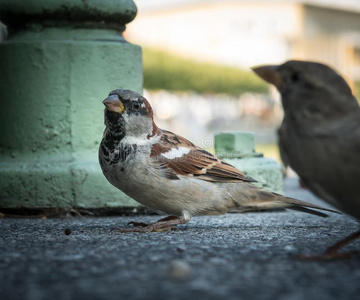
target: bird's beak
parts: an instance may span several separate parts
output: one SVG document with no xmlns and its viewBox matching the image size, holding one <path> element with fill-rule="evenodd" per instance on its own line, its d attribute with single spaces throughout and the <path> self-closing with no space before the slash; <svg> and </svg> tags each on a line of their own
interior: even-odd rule
<svg viewBox="0 0 360 300">
<path fill-rule="evenodd" d="M 253 71 L 260 77 L 267 82 L 272 84 L 276 86 L 279 89 L 283 84 L 283 80 L 281 75 L 279 71 L 278 70 L 278 65 L 264 65 L 266 66 L 252 67 Z"/>
<path fill-rule="evenodd" d="M 125 109 L 123 103 L 122 103 L 117 95 L 113 94 L 114 95 L 109 95 L 105 100 L 104 98 L 103 103 L 109 111 L 120 113 L 124 113 L 123 112 Z"/>
</svg>

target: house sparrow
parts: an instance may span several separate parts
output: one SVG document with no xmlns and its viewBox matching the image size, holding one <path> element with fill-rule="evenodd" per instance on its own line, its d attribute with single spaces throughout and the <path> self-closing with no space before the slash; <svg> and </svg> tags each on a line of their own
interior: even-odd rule
<svg viewBox="0 0 360 300">
<path fill-rule="evenodd" d="M 360 220 L 360 190 L 359 186 L 360 172 L 360 108 L 358 103 L 344 79 L 328 66 L 319 63 L 302 61 L 289 61 L 281 65 L 271 66 L 262 66 L 253 68 L 254 72 L 266 81 L 275 85 L 281 95 L 285 115 L 279 130 L 279 146 L 283 158 L 299 176 L 302 182 L 316 195 L 332 205 Z M 334 257 L 343 255 L 337 252 L 343 245 L 360 236 L 360 231 L 345 240 L 330 248 L 324 253 L 324 257 Z"/>
<path fill-rule="evenodd" d="M 195 145 L 184 138 L 169 131 L 158 128 L 153 119 L 153 111 L 148 101 L 140 95 L 130 90 L 117 89 L 111 92 L 103 102 L 105 106 L 105 131 L 99 150 L 99 160 L 103 173 L 110 183 L 140 203 L 153 209 L 174 215 L 151 224 L 131 222 L 135 227 L 131 228 L 117 229 L 122 232 L 142 232 L 171 230 L 172 226 L 188 223 L 192 216 L 201 215 L 215 215 L 224 214 L 229 211 L 244 211 L 283 208 L 291 208 L 325 216 L 321 213 L 307 208 L 311 208 L 332 211 L 316 205 L 285 197 L 257 187 L 252 184 L 255 180 L 219 158 Z"/>
</svg>

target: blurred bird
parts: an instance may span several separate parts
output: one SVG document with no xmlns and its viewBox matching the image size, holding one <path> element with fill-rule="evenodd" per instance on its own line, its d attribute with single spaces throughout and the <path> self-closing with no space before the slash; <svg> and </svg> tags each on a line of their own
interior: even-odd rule
<svg viewBox="0 0 360 300">
<path fill-rule="evenodd" d="M 251 183 L 256 181 L 231 165 L 204 150 L 182 137 L 171 132 L 158 128 L 153 119 L 153 112 L 148 100 L 131 90 L 113 90 L 103 102 L 105 106 L 105 131 L 99 150 L 99 160 L 103 173 L 110 183 L 140 203 L 153 209 L 174 215 L 151 224 L 132 222 L 133 228 L 117 229 L 122 232 L 135 232 L 166 231 L 177 225 L 187 223 L 194 215 L 215 215 L 224 214 L 229 211 L 244 211 L 283 208 L 288 208 L 307 212 L 322 216 L 327 216 L 320 212 L 309 209 L 310 208 L 332 211 L 309 203 L 285 197 L 257 187 Z"/>
<path fill-rule="evenodd" d="M 360 189 L 359 185 L 360 175 L 360 107 L 350 88 L 343 78 L 332 69 L 323 64 L 303 61 L 289 61 L 281 65 L 262 66 L 253 68 L 254 72 L 266 81 L 276 86 L 281 95 L 284 112 L 284 118 L 279 129 L 279 146 L 282 158 L 299 176 L 302 182 L 315 194 L 322 199 L 356 218 L 360 220 Z M 337 252 L 340 248 L 354 239 L 360 237 L 359 231 L 328 249 L 321 257 L 328 258 L 337 257 L 349 255 Z"/>
</svg>

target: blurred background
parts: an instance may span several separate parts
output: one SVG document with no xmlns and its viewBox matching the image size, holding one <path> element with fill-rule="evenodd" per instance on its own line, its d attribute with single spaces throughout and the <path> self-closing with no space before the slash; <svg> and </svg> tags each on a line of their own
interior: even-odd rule
<svg viewBox="0 0 360 300">
<path fill-rule="evenodd" d="M 282 109 L 279 95 L 274 89 L 260 80 L 251 72 L 250 67 L 262 64 L 278 64 L 290 59 L 312 60 L 325 63 L 333 67 L 346 78 L 354 93 L 358 98 L 360 93 L 360 0 L 274 1 L 223 0 L 135 0 L 138 10 L 138 16 L 126 27 L 125 38 L 130 42 L 142 46 L 144 71 L 144 95 L 149 98 L 154 108 L 157 122 L 159 126 L 176 132 L 188 138 L 200 146 L 211 148 L 213 144 L 208 140 L 216 133 L 222 131 L 250 131 L 255 133 L 257 150 L 279 161 L 279 157 L 276 142 L 276 130 L 282 119 Z"/>
</svg>

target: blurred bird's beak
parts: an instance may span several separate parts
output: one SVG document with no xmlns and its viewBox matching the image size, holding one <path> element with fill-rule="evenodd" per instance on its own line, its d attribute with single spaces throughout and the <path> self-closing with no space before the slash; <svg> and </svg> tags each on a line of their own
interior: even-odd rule
<svg viewBox="0 0 360 300">
<path fill-rule="evenodd" d="M 125 109 L 123 103 L 122 103 L 117 95 L 109 95 L 104 101 L 103 99 L 103 103 L 109 111 L 120 113 L 122 113 Z"/>
<path fill-rule="evenodd" d="M 281 75 L 278 70 L 278 66 L 276 65 L 265 65 L 267 66 L 252 67 L 252 70 L 260 77 L 267 82 L 272 84 L 279 88 L 283 85 L 283 80 Z"/>
</svg>

